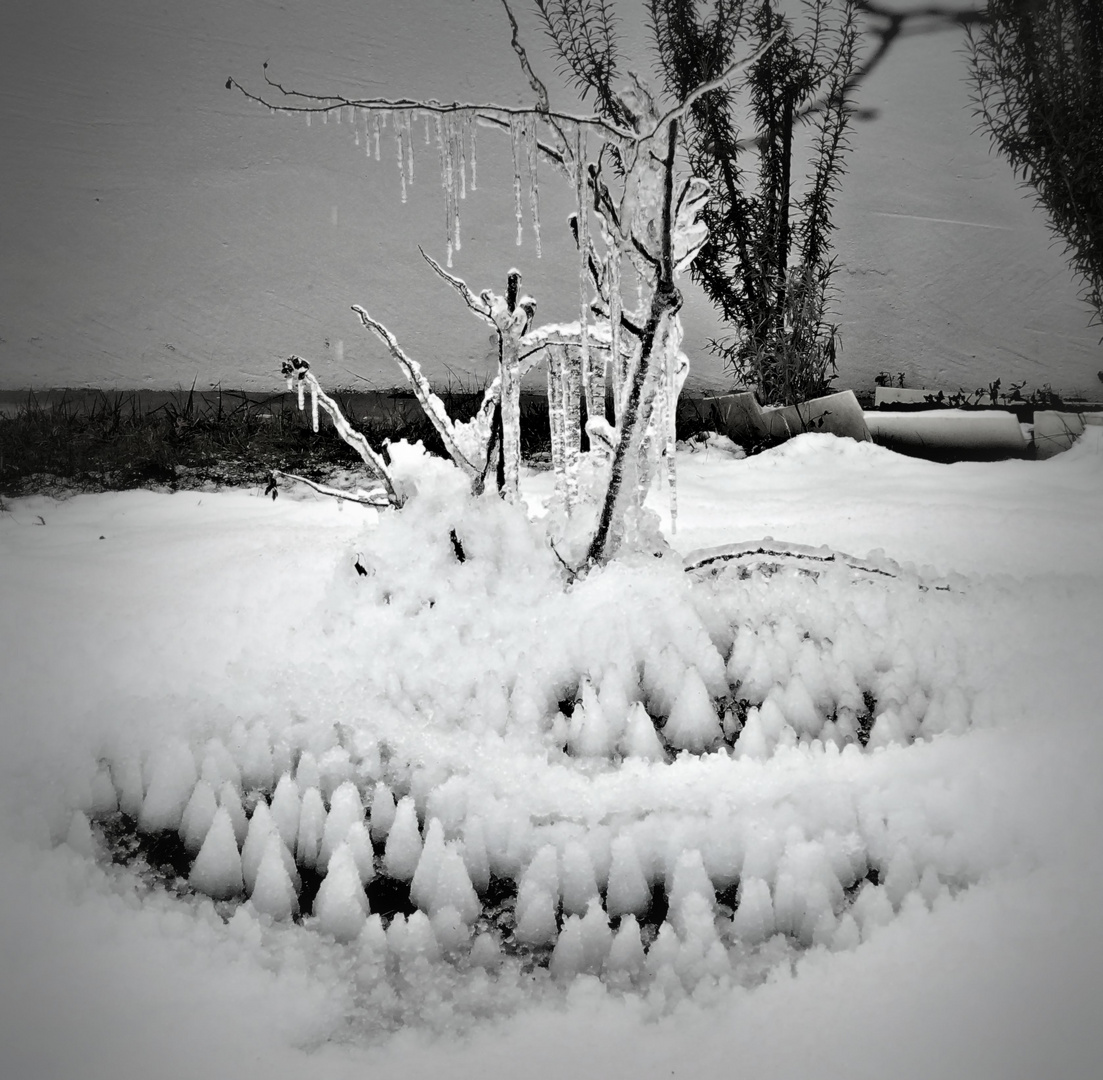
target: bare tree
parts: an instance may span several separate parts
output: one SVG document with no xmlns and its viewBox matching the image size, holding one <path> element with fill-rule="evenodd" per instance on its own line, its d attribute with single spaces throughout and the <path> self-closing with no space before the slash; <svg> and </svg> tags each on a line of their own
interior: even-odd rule
<svg viewBox="0 0 1103 1080">
<path fill-rule="evenodd" d="M 665 456 L 673 488 L 674 415 L 688 363 L 680 348 L 682 296 L 674 276 L 689 266 L 708 235 L 700 214 L 709 194 L 706 181 L 679 173 L 679 127 L 698 96 L 721 86 L 776 43 L 776 34 L 664 109 L 634 75 L 619 86 L 611 6 L 603 0 L 535 0 L 538 13 L 564 64 L 582 89 L 595 94 L 597 110 L 589 115 L 553 110 L 546 86 L 532 67 L 507 0 L 501 0 L 512 29 L 512 46 L 537 100 L 525 107 L 398 98 L 355 99 L 288 88 L 264 72 L 265 90 L 256 93 L 231 77 L 226 84 L 272 110 L 307 116 L 336 114 L 347 118 L 357 141 L 367 138 L 378 156 L 381 133 L 390 125 L 404 185 L 413 165 L 413 124 L 427 123 L 435 132 L 448 220 L 447 264 L 459 245 L 459 203 L 469 177 L 474 187 L 476 129 L 483 127 L 509 134 L 513 151 L 515 214 L 521 223 L 526 179 L 534 234 L 539 245 L 538 161 L 549 163 L 566 178 L 578 200 L 570 225 L 578 248 L 579 304 L 577 321 L 532 327 L 536 300 L 519 296 L 520 272 L 509 270 L 504 297 L 487 290 L 479 294 L 430 259 L 434 270 L 458 291 L 473 313 L 493 325 L 499 337 L 499 370 L 474 421 L 458 426 L 393 335 L 360 304 L 352 308 L 363 325 L 381 338 L 404 371 L 453 459 L 480 492 L 496 451 L 498 486 L 505 498 L 516 498 L 519 467 L 520 379 L 539 360 L 547 365 L 558 492 L 566 514 L 593 511 L 592 530 L 582 559 L 587 567 L 607 560 L 640 526 L 644 500 L 660 456 Z M 600 488 L 589 501 L 579 497 L 580 432 L 578 418 L 581 401 L 585 401 L 591 455 L 602 460 Z M 294 357 L 285 370 L 292 382 L 314 379 L 306 362 Z M 620 282 L 627 273 L 636 278 L 638 304 L 625 305 Z M 605 417 L 606 380 L 613 384 L 613 423 Z M 366 460 L 372 471 L 385 473 L 385 464 Z"/>
</svg>

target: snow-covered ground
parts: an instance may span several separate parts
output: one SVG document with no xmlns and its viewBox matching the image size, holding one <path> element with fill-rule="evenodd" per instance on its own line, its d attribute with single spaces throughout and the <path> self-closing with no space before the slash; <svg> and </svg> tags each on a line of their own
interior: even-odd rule
<svg viewBox="0 0 1103 1080">
<path fill-rule="evenodd" d="M 266 500 L 259 491 L 115 494 L 17 500 L 0 513 L 0 854 L 0 1076 L 13 1077 L 558 1076 L 1091 1077 L 1103 1056 L 1102 786 L 1103 437 L 1091 429 L 1071 451 L 1045 462 L 935 465 L 830 436 L 806 435 L 750 460 L 711 449 L 681 455 L 677 552 L 763 539 L 835 549 L 868 561 L 826 563 L 759 556 L 684 572 L 677 557 L 627 559 L 566 588 L 560 565 L 517 511 L 460 497 L 446 467 L 408 454 L 403 470 L 420 491 L 401 513 L 382 514 L 308 495 Z M 235 783 L 269 791 L 295 765 L 263 833 L 242 853 L 257 879 L 248 905 L 147 887 L 134 869 L 106 864 L 95 819 L 117 796 L 148 819 L 200 821 L 205 782 L 232 818 Z M 300 922 L 270 918 L 288 878 L 277 839 L 290 804 L 299 818 L 290 846 L 321 842 L 339 852 L 320 914 Z M 515 918 L 551 955 L 551 971 L 520 962 L 464 904 L 485 873 L 521 880 Z M 349 880 L 418 862 L 419 915 L 393 921 L 368 915 Z M 366 824 L 388 845 L 374 867 L 357 866 L 352 830 L 335 823 L 352 790 L 371 805 Z M 625 913 L 613 937 L 605 913 L 641 911 L 640 883 L 665 886 L 670 912 L 656 939 Z M 200 855 L 208 883 L 239 856 L 214 819 Z M 868 747 L 853 744 L 864 692 L 878 704 Z M 535 513 L 552 488 L 549 474 L 528 474 L 525 492 Z M 301 809 L 320 794 L 332 803 L 328 820 Z"/>
</svg>

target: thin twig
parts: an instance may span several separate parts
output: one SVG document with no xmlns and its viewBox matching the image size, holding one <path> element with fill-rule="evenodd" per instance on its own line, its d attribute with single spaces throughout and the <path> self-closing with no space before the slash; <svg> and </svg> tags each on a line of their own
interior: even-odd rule
<svg viewBox="0 0 1103 1080">
<path fill-rule="evenodd" d="M 373 507 L 385 507 L 391 504 L 386 492 L 381 489 L 374 492 L 351 492 L 319 483 L 302 476 L 274 468 L 271 472 L 273 476 L 299 482 L 324 495 Z"/>
</svg>

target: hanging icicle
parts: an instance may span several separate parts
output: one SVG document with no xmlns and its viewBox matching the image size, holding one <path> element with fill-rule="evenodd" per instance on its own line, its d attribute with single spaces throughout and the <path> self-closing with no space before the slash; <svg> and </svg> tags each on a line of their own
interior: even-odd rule
<svg viewBox="0 0 1103 1080">
<path fill-rule="evenodd" d="M 456 148 L 454 156 L 454 160 L 458 173 L 458 180 L 459 184 L 458 193 L 459 199 L 466 200 L 467 157 L 466 153 L 467 121 L 468 110 L 464 110 L 456 115 L 453 125 L 456 139 Z"/>
<path fill-rule="evenodd" d="M 381 131 L 384 124 L 386 114 L 379 111 L 373 111 L 372 115 L 373 123 L 374 149 L 374 158 L 377 162 L 381 160 L 380 145 Z"/>
<path fill-rule="evenodd" d="M 438 114 L 436 118 L 436 128 L 442 187 L 445 195 L 446 224 L 446 267 L 452 267 L 453 247 L 453 219 L 452 180 L 450 164 L 450 150 L 446 130 L 446 121 Z"/>
<path fill-rule="evenodd" d="M 565 347 L 558 343 L 551 343 L 546 347 L 547 366 L 549 421 L 551 440 L 551 452 L 556 496 L 565 506 L 567 501 L 566 478 L 564 390 Z"/>
<path fill-rule="evenodd" d="M 431 145 L 430 120 L 430 113 L 426 112 L 424 116 L 424 142 L 426 146 Z"/>
<path fill-rule="evenodd" d="M 514 191 L 515 213 L 517 226 L 516 245 L 521 246 L 523 239 L 523 218 L 520 171 L 520 144 L 522 133 L 521 124 L 515 116 L 511 115 L 509 121 L 514 175 L 513 181 Z"/>
<path fill-rule="evenodd" d="M 589 311 L 589 299 L 591 291 L 589 264 L 588 193 L 586 167 L 586 136 L 584 127 L 580 123 L 575 130 L 575 176 L 579 258 L 580 330 L 580 347 L 581 361 L 587 381 L 588 408 L 590 404 L 589 370 L 590 356 L 588 323 Z"/>
<path fill-rule="evenodd" d="M 465 117 L 466 132 L 470 148 L 469 154 L 471 177 L 471 189 L 474 193 L 477 189 L 477 165 L 476 142 L 477 122 L 473 113 L 468 112 Z"/>
<path fill-rule="evenodd" d="M 537 258 L 541 258 L 541 243 L 539 207 L 537 124 L 534 117 L 528 117 L 525 121 L 524 136 L 528 162 L 529 180 L 529 196 L 534 236 L 535 252 Z"/>
<path fill-rule="evenodd" d="M 414 180 L 413 125 L 416 119 L 416 114 L 408 110 L 404 114 L 404 127 L 406 135 L 407 159 L 407 181 L 411 186 Z"/>
<path fill-rule="evenodd" d="M 300 412 L 304 409 L 305 405 L 303 380 L 300 378 L 297 382 L 297 406 Z"/>
<path fill-rule="evenodd" d="M 451 114 L 448 119 L 448 165 L 450 177 L 450 194 L 452 202 L 453 239 L 455 250 L 459 251 L 462 246 L 459 201 L 463 188 L 463 171 L 460 142 L 460 129 L 457 115 Z"/>
<path fill-rule="evenodd" d="M 614 400 L 619 402 L 622 389 L 625 381 L 626 363 L 621 351 L 621 318 L 623 309 L 621 291 L 621 255 L 618 237 L 614 228 L 609 233 L 607 276 L 609 295 L 611 350 L 614 390 Z"/>
<path fill-rule="evenodd" d="M 317 433 L 319 429 L 319 409 L 316 379 L 311 381 L 311 419 L 313 432 Z"/>
<path fill-rule="evenodd" d="M 306 126 L 309 127 L 311 126 L 311 114 L 308 110 L 305 115 L 306 122 Z"/>
<path fill-rule="evenodd" d="M 397 152 L 397 162 L 401 185 L 401 201 L 404 205 L 407 201 L 407 187 L 406 174 L 404 162 L 403 117 L 402 113 L 395 113 L 393 126 Z"/>
<path fill-rule="evenodd" d="M 580 415 L 583 363 L 581 352 L 568 347 L 566 351 L 566 368 L 564 378 L 564 402 L 565 482 L 568 511 L 578 502 L 578 469 L 581 444 L 581 432 Z"/>
<path fill-rule="evenodd" d="M 676 473 L 676 419 L 678 392 L 677 377 L 678 354 L 676 350 L 668 350 L 664 366 L 664 381 L 663 395 L 665 400 L 664 409 L 664 445 L 665 469 L 668 491 L 672 533 L 676 533 L 678 511 Z"/>
</svg>

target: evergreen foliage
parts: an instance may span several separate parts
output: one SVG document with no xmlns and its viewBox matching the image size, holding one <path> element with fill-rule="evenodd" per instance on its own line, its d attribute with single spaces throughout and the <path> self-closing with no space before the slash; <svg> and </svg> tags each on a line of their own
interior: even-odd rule
<svg viewBox="0 0 1103 1080">
<path fill-rule="evenodd" d="M 969 27 L 969 45 L 975 109 L 996 147 L 1031 188 L 1048 215 L 1051 228 L 1065 242 L 1071 267 L 1087 283 L 1083 298 L 1096 310 L 1092 321 L 1103 322 L 1103 6 L 1096 0 L 989 0 L 986 24 Z"/>
<path fill-rule="evenodd" d="M 648 0 L 659 70 L 668 93 L 682 101 L 692 89 L 724 70 L 740 43 L 760 44 L 781 30 L 781 40 L 747 69 L 744 87 L 730 83 L 704 94 L 691 104 L 684 140 L 692 171 L 710 182 L 713 196 L 705 213 L 710 237 L 694 263 L 692 272 L 733 332 L 712 345 L 740 383 L 756 389 L 763 403 L 795 403 L 827 391 L 834 374 L 839 331 L 828 322 L 829 288 L 835 265 L 831 250 L 833 200 L 845 167 L 846 138 L 851 118 L 849 92 L 855 75 L 858 33 L 852 0 L 806 0 L 806 25 L 798 32 L 771 0 Z M 749 90 L 752 127 L 759 134 L 749 145 L 741 136 L 735 95 Z M 808 157 L 807 187 L 799 194 L 794 189 L 793 166 Z M 751 146 L 758 151 L 757 180 L 752 191 L 744 159 Z M 800 124 L 811 128 L 811 145 L 804 148 L 794 134 Z"/>
<path fill-rule="evenodd" d="M 574 84 L 584 101 L 591 92 L 595 96 L 599 112 L 617 123 L 625 124 L 630 121 L 613 87 L 613 80 L 617 73 L 618 54 L 615 30 L 616 18 L 611 5 L 604 0 L 535 0 L 535 5 L 561 64 L 559 73 Z"/>
</svg>

